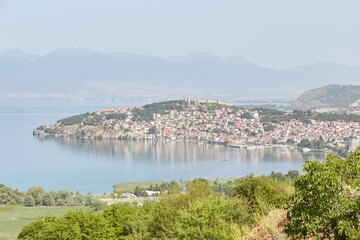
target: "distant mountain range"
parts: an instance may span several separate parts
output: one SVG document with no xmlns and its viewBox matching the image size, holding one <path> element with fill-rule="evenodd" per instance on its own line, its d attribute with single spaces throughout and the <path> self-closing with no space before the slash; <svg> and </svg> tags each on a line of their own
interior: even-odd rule
<svg viewBox="0 0 360 240">
<path fill-rule="evenodd" d="M 193 97 L 224 98 L 232 99 L 241 98 L 286 98 L 295 99 L 305 90 L 330 84 L 356 84 L 360 82 L 360 66 L 352 67 L 328 62 L 324 62 L 283 70 L 271 69 L 248 62 L 242 58 L 237 56 L 222 58 L 206 53 L 194 52 L 186 56 L 162 57 L 157 57 L 127 53 L 102 53 L 82 48 L 60 48 L 44 56 L 31 55 L 20 50 L 11 50 L 0 54 L 0 98 L 121 98 L 158 97 L 159 99 Z"/>
<path fill-rule="evenodd" d="M 304 110 L 308 109 L 323 108 L 339 108 L 360 107 L 360 85 L 330 85 L 318 88 L 309 90 L 305 92 L 290 105 L 290 108 Z"/>
</svg>

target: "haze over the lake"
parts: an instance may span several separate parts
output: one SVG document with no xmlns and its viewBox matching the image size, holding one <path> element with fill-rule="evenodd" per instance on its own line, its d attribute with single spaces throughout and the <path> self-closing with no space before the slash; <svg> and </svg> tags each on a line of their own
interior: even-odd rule
<svg viewBox="0 0 360 240">
<path fill-rule="evenodd" d="M 246 1 L 233 0 L 225 1 L 201 0 L 196 1 L 132 0 L 122 1 L 114 0 L 102 1 L 98 0 L 58 1 L 34 0 L 35 1 L 0 0 L 0 52 L 16 48 L 32 53 L 42 55 L 60 47 L 83 47 L 105 52 L 131 52 L 159 56 L 185 55 L 193 51 L 209 52 L 223 57 L 239 55 L 251 62 L 272 68 L 286 68 L 326 60 L 351 65 L 360 65 L 360 16 L 358 12 L 360 8 L 360 1 L 312 0 L 294 1 L 276 0 L 270 1 L 266 0 Z"/>
</svg>

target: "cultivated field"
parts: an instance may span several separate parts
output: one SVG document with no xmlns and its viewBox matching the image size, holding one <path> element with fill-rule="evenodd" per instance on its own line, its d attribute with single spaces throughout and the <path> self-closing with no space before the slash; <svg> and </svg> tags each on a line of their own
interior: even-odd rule
<svg viewBox="0 0 360 240">
<path fill-rule="evenodd" d="M 24 226 L 41 217 L 48 215 L 52 215 L 59 216 L 63 215 L 67 212 L 73 210 L 83 209 L 87 210 L 90 208 L 82 207 L 46 207 L 42 206 L 32 207 L 27 207 L 20 205 L 0 205 L 0 240 L 6 240 L 15 239 L 21 230 Z"/>
</svg>

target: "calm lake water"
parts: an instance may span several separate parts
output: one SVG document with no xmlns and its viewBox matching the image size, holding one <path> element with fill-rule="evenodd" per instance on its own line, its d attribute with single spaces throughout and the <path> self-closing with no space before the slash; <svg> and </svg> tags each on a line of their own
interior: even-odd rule
<svg viewBox="0 0 360 240">
<path fill-rule="evenodd" d="M 54 123 L 59 119 L 72 115 L 108 107 L 115 107 L 141 105 L 147 102 L 112 102 L 102 101 L 98 102 L 88 101 L 30 101 L 0 100 L 0 155 L 0 183 L 23 190 L 27 189 L 33 186 L 41 186 L 48 190 L 55 190 L 66 189 L 85 193 L 90 191 L 96 193 L 111 192 L 114 184 L 124 182 L 175 180 L 200 177 L 211 179 L 219 178 L 238 177 L 253 173 L 257 175 L 271 173 L 272 171 L 285 173 L 291 169 L 301 170 L 301 166 L 306 159 L 323 159 L 324 154 L 315 152 L 305 153 L 285 148 L 278 147 L 249 150 L 232 148 L 220 145 L 201 144 L 186 142 L 165 142 L 102 140 L 79 140 L 63 138 L 39 138 L 31 136 L 33 129 L 44 124 Z"/>
</svg>

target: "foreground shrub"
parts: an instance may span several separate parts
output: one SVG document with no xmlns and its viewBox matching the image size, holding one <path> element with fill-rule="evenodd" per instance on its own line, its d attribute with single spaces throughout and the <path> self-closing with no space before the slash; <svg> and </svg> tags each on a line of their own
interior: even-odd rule
<svg viewBox="0 0 360 240">
<path fill-rule="evenodd" d="M 274 207 L 279 208 L 283 206 L 286 202 L 287 198 L 291 192 L 288 185 L 284 183 L 279 182 L 275 180 L 270 177 L 261 176 L 261 177 L 248 176 L 248 177 L 237 179 L 235 182 L 234 194 L 238 197 L 244 199 L 249 203 L 250 207 L 255 213 L 259 214 L 263 214 L 269 211 Z"/>
<path fill-rule="evenodd" d="M 252 220 L 251 214 L 246 204 L 237 199 L 225 199 L 221 197 L 215 197 L 213 198 L 199 199 L 191 203 L 188 209 L 183 209 L 179 211 L 179 217 L 175 224 L 175 230 L 174 235 L 175 239 L 182 239 L 186 240 L 199 239 L 232 239 L 231 228 L 235 225 L 239 226 L 243 224 L 252 223 L 251 218 Z"/>
<path fill-rule="evenodd" d="M 334 239 L 360 239 L 360 227 L 359 223 L 360 219 L 360 147 L 356 152 L 349 155 L 346 159 L 342 159 L 337 156 L 332 154 L 328 155 L 324 162 L 311 161 L 307 161 L 303 167 L 306 174 L 300 177 L 295 183 L 295 193 L 291 198 L 287 206 L 289 222 L 286 227 L 286 232 L 290 235 L 297 238 L 312 237 Z"/>
<path fill-rule="evenodd" d="M 107 223 L 103 216 L 94 212 L 74 211 L 76 212 L 70 212 L 63 216 L 59 218 L 52 217 L 48 217 L 34 222 L 25 227 L 21 232 L 18 237 L 18 239 L 23 240 L 31 240 L 35 239 L 40 240 L 44 239 L 51 240 L 56 240 L 60 239 L 65 240 L 101 239 L 114 239 L 115 235 L 112 229 L 107 228 Z"/>
<path fill-rule="evenodd" d="M 128 204 L 115 204 L 106 208 L 101 212 L 84 212 L 82 211 L 70 212 L 60 218 L 48 217 L 34 222 L 25 227 L 21 232 L 18 239 L 138 239 L 205 239 L 232 239 L 232 233 L 234 229 L 238 229 L 243 225 L 251 225 L 254 221 L 253 213 L 246 201 L 240 198 L 235 197 L 226 197 L 221 194 L 214 192 L 208 181 L 201 179 L 197 179 L 187 184 L 188 193 L 184 194 L 169 194 L 161 198 L 159 202 L 147 203 L 140 207 Z"/>
</svg>

